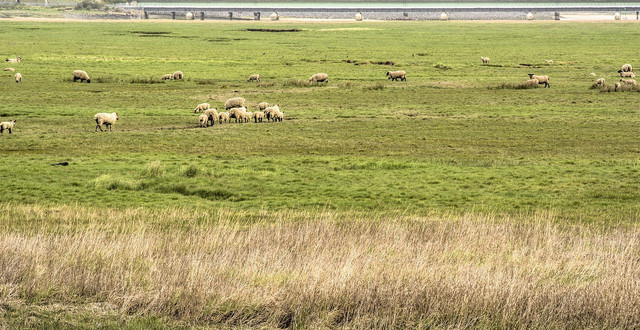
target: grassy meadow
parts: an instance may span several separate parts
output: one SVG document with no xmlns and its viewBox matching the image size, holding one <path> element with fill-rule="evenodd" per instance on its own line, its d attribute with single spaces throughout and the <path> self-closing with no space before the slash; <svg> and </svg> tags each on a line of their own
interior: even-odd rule
<svg viewBox="0 0 640 330">
<path fill-rule="evenodd" d="M 12 72 L 0 72 L 0 121 L 18 119 L 13 134 L 0 134 L 0 327 L 159 327 L 168 326 L 309 327 L 639 327 L 639 299 L 630 293 L 640 290 L 640 94 L 634 89 L 611 93 L 589 88 L 597 77 L 605 77 L 609 86 L 620 79 L 616 72 L 624 62 L 636 65 L 638 35 L 635 22 L 582 23 L 572 22 L 191 22 L 147 21 L 89 22 L 0 20 L 5 58 L 22 57 L 21 64 L 2 64 L 23 74 L 23 83 L 15 84 Z M 279 105 L 286 118 L 282 123 L 222 124 L 200 129 L 194 107 L 204 101 L 219 109 L 229 97 L 244 96 L 251 112 L 263 101 Z M 117 112 L 120 118 L 111 132 L 95 132 L 94 113 Z M 528 73 L 550 76 L 551 88 L 520 89 L 508 88 L 528 80 Z M 329 73 L 329 84 L 309 85 L 306 80 L 317 71 Z M 72 83 L 71 71 L 87 70 L 92 83 Z M 385 71 L 406 70 L 407 82 L 388 81 Z M 186 75 L 182 81 L 160 81 L 161 75 L 180 70 Z M 261 83 L 245 82 L 253 72 L 262 75 Z M 284 29 L 296 32 L 268 32 L 249 29 Z M 489 65 L 482 65 L 480 55 L 492 58 Z"/>
</svg>

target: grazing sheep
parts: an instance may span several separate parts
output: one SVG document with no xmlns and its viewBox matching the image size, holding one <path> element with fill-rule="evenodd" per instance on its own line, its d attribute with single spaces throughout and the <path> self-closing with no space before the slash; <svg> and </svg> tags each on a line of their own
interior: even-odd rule
<svg viewBox="0 0 640 330">
<path fill-rule="evenodd" d="M 539 84 L 544 84 L 545 86 L 543 87 L 549 87 L 550 89 L 549 77 L 547 76 L 540 76 L 533 74 L 528 74 L 531 80 L 532 79 L 537 79 L 539 82 Z"/>
<path fill-rule="evenodd" d="M 244 115 L 243 116 L 244 122 L 250 122 L 251 118 L 253 117 L 253 113 L 251 112 L 246 112 L 242 114 Z"/>
<path fill-rule="evenodd" d="M 3 133 L 4 130 L 8 130 L 10 135 L 11 133 L 12 135 L 12 130 L 17 120 L 13 120 L 9 122 L 1 122 L 0 125 L 0 133 Z"/>
<path fill-rule="evenodd" d="M 21 61 L 21 57 L 17 57 L 17 58 L 8 59 L 4 60 L 9 63 L 20 63 Z"/>
<path fill-rule="evenodd" d="M 539 80 L 537 79 L 530 79 L 525 82 L 525 84 L 526 86 L 531 87 L 537 87 L 539 84 Z"/>
<path fill-rule="evenodd" d="M 227 112 L 222 112 L 220 113 L 219 114 L 219 121 L 221 125 L 224 121 L 224 123 L 228 123 L 229 121 L 229 113 Z"/>
<path fill-rule="evenodd" d="M 238 119 L 243 119 L 243 113 L 246 113 L 246 108 L 244 107 L 236 107 L 238 108 L 233 108 L 229 110 L 229 119 L 234 118 L 236 123 L 238 122 Z"/>
<path fill-rule="evenodd" d="M 171 74 L 166 74 L 162 76 L 161 79 L 162 80 L 169 80 L 173 78 L 173 75 Z"/>
<path fill-rule="evenodd" d="M 317 73 L 315 74 L 309 78 L 309 82 L 316 82 L 314 83 L 323 82 L 328 83 L 328 79 L 329 79 L 328 75 L 325 73 Z"/>
<path fill-rule="evenodd" d="M 208 122 L 211 121 L 211 126 L 215 125 L 215 121 L 218 120 L 219 116 L 219 115 L 216 108 L 210 108 L 206 110 L 205 109 L 204 115 L 206 115 L 208 119 L 207 122 L 207 127 L 208 125 L 209 127 Z"/>
<path fill-rule="evenodd" d="M 595 73 L 591 73 L 588 75 L 592 76 L 596 76 L 596 74 Z"/>
<path fill-rule="evenodd" d="M 202 103 L 198 105 L 197 105 L 194 111 L 194 113 L 197 113 L 201 111 L 204 111 L 210 108 L 210 104 L 206 103 Z"/>
<path fill-rule="evenodd" d="M 22 77 L 21 73 L 16 73 L 15 76 L 15 81 L 16 83 L 20 83 L 22 81 Z"/>
<path fill-rule="evenodd" d="M 279 107 L 278 105 L 274 105 L 274 106 L 266 108 L 264 112 L 265 112 L 265 115 L 268 121 L 268 122 L 272 119 L 275 121 L 276 116 L 279 111 Z"/>
<path fill-rule="evenodd" d="M 387 77 L 393 81 L 395 81 L 398 79 L 400 79 L 402 81 L 406 81 L 406 72 L 404 71 L 388 71 L 386 74 Z"/>
<path fill-rule="evenodd" d="M 600 78 L 596 80 L 595 85 L 600 85 L 604 86 L 605 84 L 605 80 L 604 78 Z"/>
<path fill-rule="evenodd" d="M 2 71 L 11 71 L 12 72 L 16 70 L 13 68 L 6 68 Z"/>
<path fill-rule="evenodd" d="M 490 58 L 486 57 L 480 57 L 482 61 L 483 64 L 488 64 L 490 60 Z"/>
<path fill-rule="evenodd" d="M 255 118 L 255 123 L 262 122 L 265 116 L 264 112 L 254 112 L 253 115 L 254 120 Z"/>
<path fill-rule="evenodd" d="M 258 104 L 258 107 L 260 111 L 264 111 L 268 106 L 269 108 L 269 103 L 266 102 L 262 102 Z"/>
<path fill-rule="evenodd" d="M 552 63 L 555 61 L 551 60 L 545 60 L 545 63 Z"/>
<path fill-rule="evenodd" d="M 631 72 L 632 70 L 632 65 L 630 64 L 625 64 L 621 67 L 621 71 L 626 72 Z"/>
<path fill-rule="evenodd" d="M 633 79 L 620 79 L 620 82 L 624 85 L 631 85 L 636 86 L 637 84 L 635 80 Z"/>
<path fill-rule="evenodd" d="M 96 113 L 98 114 L 94 115 L 94 119 L 96 122 L 96 127 L 95 131 L 99 129 L 103 132 L 102 125 L 108 126 L 110 132 L 111 130 L 111 125 L 115 123 L 119 118 L 119 117 L 117 113 Z"/>
<path fill-rule="evenodd" d="M 200 127 L 207 127 L 209 118 L 207 115 L 203 114 L 199 116 L 199 121 Z"/>
<path fill-rule="evenodd" d="M 78 80 L 80 80 L 80 82 L 87 81 L 85 82 L 90 83 L 90 78 L 89 76 L 85 71 L 81 70 L 77 70 L 73 71 L 73 82 L 75 82 Z"/>
<path fill-rule="evenodd" d="M 277 122 L 282 122 L 283 120 L 284 114 L 283 112 L 278 110 L 275 115 L 275 116 L 274 120 Z"/>
<path fill-rule="evenodd" d="M 227 100 L 225 104 L 225 110 L 227 110 L 233 108 L 241 108 L 245 107 L 245 99 L 241 97 L 235 97 Z"/>
<path fill-rule="evenodd" d="M 173 79 L 180 80 L 178 79 L 183 79 L 184 75 L 183 76 L 183 72 L 179 71 L 177 71 L 173 73 Z"/>
<path fill-rule="evenodd" d="M 622 70 L 619 70 L 618 72 L 622 78 L 635 78 L 635 73 L 633 72 L 626 72 Z"/>
<path fill-rule="evenodd" d="M 618 91 L 619 88 L 620 90 L 621 84 L 618 82 L 616 82 L 614 85 L 614 91 Z"/>
<path fill-rule="evenodd" d="M 258 74 L 254 74 L 250 76 L 247 81 L 249 82 L 254 81 L 256 81 L 260 82 L 261 81 L 260 79 L 260 75 Z"/>
</svg>

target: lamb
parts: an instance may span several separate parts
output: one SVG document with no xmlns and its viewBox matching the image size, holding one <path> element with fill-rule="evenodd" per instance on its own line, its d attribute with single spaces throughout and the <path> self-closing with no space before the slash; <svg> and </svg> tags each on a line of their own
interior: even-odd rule
<svg viewBox="0 0 640 330">
<path fill-rule="evenodd" d="M 483 64 L 488 64 L 490 60 L 490 58 L 486 57 L 480 57 L 482 61 Z"/>
<path fill-rule="evenodd" d="M 179 71 L 177 71 L 173 73 L 173 79 L 180 80 L 178 79 L 183 79 L 184 75 L 183 76 L 183 72 Z"/>
<path fill-rule="evenodd" d="M 254 74 L 250 76 L 247 81 L 249 82 L 254 81 L 256 81 L 260 82 L 261 81 L 260 79 L 260 75 L 258 74 Z"/>
<path fill-rule="evenodd" d="M 242 120 L 244 117 L 243 113 L 247 112 L 246 111 L 246 108 L 242 107 L 236 107 L 238 108 L 233 108 L 229 110 L 229 118 L 235 118 L 235 122 L 237 123 L 239 118 L 240 119 Z"/>
<path fill-rule="evenodd" d="M 537 79 L 530 79 L 525 82 L 525 86 L 536 87 L 539 85 L 539 80 Z"/>
<path fill-rule="evenodd" d="M 14 127 L 17 120 L 13 120 L 9 122 L 1 122 L 0 125 L 0 133 L 3 133 L 4 130 L 8 130 L 10 135 L 11 133 L 12 135 L 12 130 Z"/>
<path fill-rule="evenodd" d="M 537 79 L 539 82 L 539 84 L 544 84 L 545 86 L 543 87 L 550 87 L 549 81 L 550 81 L 548 76 L 540 76 L 533 74 L 528 74 L 531 80 L 532 79 Z"/>
<path fill-rule="evenodd" d="M 635 80 L 633 79 L 620 79 L 620 82 L 625 85 L 631 85 L 636 86 L 637 84 Z"/>
<path fill-rule="evenodd" d="M 80 82 L 87 81 L 85 82 L 90 83 L 90 78 L 86 72 L 81 70 L 76 70 L 74 71 L 73 72 L 73 82 L 75 82 L 78 80 L 80 80 Z"/>
<path fill-rule="evenodd" d="M 194 113 L 198 113 L 199 112 L 204 111 L 210 108 L 210 104 L 206 103 L 202 103 L 198 105 L 197 105 L 194 111 Z"/>
<path fill-rule="evenodd" d="M 635 78 L 635 75 L 637 75 L 633 72 L 626 72 L 622 70 L 619 70 L 618 72 L 622 78 Z"/>
<path fill-rule="evenodd" d="M 244 115 L 243 116 L 244 122 L 250 122 L 251 118 L 253 117 L 253 113 L 251 112 L 246 112 L 242 114 Z"/>
<path fill-rule="evenodd" d="M 278 110 L 276 113 L 274 120 L 277 122 L 282 122 L 283 120 L 284 114 L 283 112 Z"/>
<path fill-rule="evenodd" d="M 605 80 L 604 78 L 600 78 L 596 80 L 595 85 L 600 85 L 604 86 L 605 84 Z"/>
<path fill-rule="evenodd" d="M 264 111 L 268 106 L 269 108 L 269 103 L 266 102 L 262 102 L 258 104 L 258 107 L 260 111 Z"/>
<path fill-rule="evenodd" d="M 109 127 L 109 131 L 111 131 L 111 125 L 115 123 L 119 118 L 117 113 L 98 113 L 94 116 L 94 120 L 96 121 L 96 127 L 95 131 L 99 129 L 103 132 L 102 125 Z"/>
<path fill-rule="evenodd" d="M 11 71 L 12 72 L 16 70 L 13 68 L 6 68 L 2 71 Z"/>
<path fill-rule="evenodd" d="M 253 117 L 255 121 L 255 123 L 262 122 L 265 116 L 264 112 L 254 112 L 253 115 Z"/>
<path fill-rule="evenodd" d="M 166 74 L 162 76 L 161 79 L 162 80 L 169 80 L 173 78 L 173 75 L 171 74 Z"/>
<path fill-rule="evenodd" d="M 545 63 L 552 63 L 555 61 L 551 60 L 545 60 Z"/>
<path fill-rule="evenodd" d="M 199 121 L 200 127 L 206 127 L 208 124 L 209 117 L 207 115 L 203 114 L 199 116 Z"/>
<path fill-rule="evenodd" d="M 275 121 L 276 116 L 279 111 L 279 107 L 278 105 L 274 105 L 274 106 L 266 108 L 264 112 L 265 112 L 265 115 L 268 121 L 268 122 L 272 119 Z"/>
<path fill-rule="evenodd" d="M 215 125 L 215 121 L 218 120 L 219 116 L 219 115 L 216 108 L 212 108 L 205 110 L 204 115 L 206 115 L 208 119 L 207 122 L 207 127 L 208 125 L 209 127 L 208 122 L 211 121 L 211 126 Z"/>
<path fill-rule="evenodd" d="M 621 71 L 626 72 L 631 72 L 632 70 L 632 65 L 630 64 L 625 64 L 621 67 Z"/>
<path fill-rule="evenodd" d="M 315 74 L 309 78 L 309 82 L 316 82 L 314 83 L 323 82 L 328 83 L 328 79 L 329 79 L 328 75 L 325 73 L 317 73 Z"/>
<path fill-rule="evenodd" d="M 22 81 L 22 77 L 21 73 L 16 73 L 15 76 L 15 81 L 16 83 L 20 83 Z"/>
<path fill-rule="evenodd" d="M 225 110 L 227 110 L 233 108 L 240 108 L 245 107 L 245 99 L 241 97 L 235 97 L 227 100 L 225 104 Z"/>
<path fill-rule="evenodd" d="M 228 123 L 229 121 L 229 113 L 227 112 L 223 112 L 219 113 L 219 121 L 221 125 L 223 122 Z"/>
<path fill-rule="evenodd" d="M 618 82 L 616 82 L 614 85 L 614 91 L 618 91 L 619 88 L 620 90 L 621 84 Z"/>
<path fill-rule="evenodd" d="M 387 77 L 393 81 L 395 81 L 398 79 L 400 79 L 402 81 L 406 81 L 406 72 L 404 71 L 388 71 L 386 74 Z"/>
<path fill-rule="evenodd" d="M 21 61 L 21 57 L 15 57 L 17 58 L 7 59 L 5 60 L 6 62 L 11 63 L 20 63 Z"/>
</svg>

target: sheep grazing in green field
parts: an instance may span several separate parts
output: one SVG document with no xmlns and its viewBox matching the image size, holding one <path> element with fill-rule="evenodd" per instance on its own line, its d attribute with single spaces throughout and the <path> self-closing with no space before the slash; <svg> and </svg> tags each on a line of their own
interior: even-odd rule
<svg viewBox="0 0 640 330">
<path fill-rule="evenodd" d="M 268 106 L 269 108 L 269 103 L 266 102 L 262 102 L 258 104 L 258 107 L 260 111 L 264 111 Z"/>
<path fill-rule="evenodd" d="M 219 115 L 216 108 L 212 108 L 205 110 L 204 115 L 206 115 L 208 119 L 207 124 L 209 127 L 208 122 L 211 121 L 211 126 L 215 125 L 215 121 L 218 120 L 219 116 Z"/>
<path fill-rule="evenodd" d="M 260 79 L 260 75 L 258 74 L 254 74 L 250 76 L 247 81 L 249 82 L 254 81 L 256 81 L 260 82 L 261 81 Z"/>
<path fill-rule="evenodd" d="M 539 84 L 539 80 L 537 79 L 528 79 L 525 83 L 526 86 L 531 87 L 537 87 Z"/>
<path fill-rule="evenodd" d="M 166 74 L 162 76 L 161 79 L 162 80 L 170 80 L 174 77 L 173 76 L 172 74 Z"/>
<path fill-rule="evenodd" d="M 259 112 L 253 112 L 253 118 L 255 119 L 255 123 L 262 122 L 265 116 L 264 112 L 257 111 Z"/>
<path fill-rule="evenodd" d="M 73 71 L 73 82 L 75 82 L 78 80 L 80 80 L 80 82 L 87 81 L 85 82 L 90 83 L 90 78 L 89 76 L 85 71 L 81 70 L 77 70 Z"/>
<path fill-rule="evenodd" d="M 636 74 L 633 72 L 626 72 L 622 70 L 619 70 L 618 72 L 620 76 L 620 77 L 625 78 L 635 78 Z"/>
<path fill-rule="evenodd" d="M 243 113 L 246 113 L 246 108 L 244 107 L 236 107 L 238 108 L 233 108 L 229 109 L 229 119 L 234 118 L 236 123 L 237 123 L 240 118 L 241 121 L 244 117 Z"/>
<path fill-rule="evenodd" d="M 241 97 L 235 97 L 228 99 L 225 103 L 225 110 L 227 110 L 233 108 L 240 108 L 245 107 L 245 99 Z"/>
<path fill-rule="evenodd" d="M 185 78 L 184 77 L 184 75 L 182 71 L 177 71 L 173 73 L 173 79 L 177 80 Z"/>
<path fill-rule="evenodd" d="M 21 61 L 21 57 L 15 57 L 17 58 L 7 59 L 6 58 L 5 62 L 12 63 L 20 63 Z"/>
<path fill-rule="evenodd" d="M 328 83 L 328 79 L 329 79 L 328 75 L 325 73 L 317 73 L 315 74 L 309 78 L 309 82 L 317 83 L 322 82 Z"/>
<path fill-rule="evenodd" d="M 539 84 L 544 84 L 545 86 L 543 87 L 549 87 L 550 89 L 549 77 L 547 76 L 541 76 L 533 74 L 528 74 L 531 80 L 532 79 L 537 79 Z"/>
<path fill-rule="evenodd" d="M 220 112 L 219 115 L 219 121 L 221 125 L 224 121 L 224 123 L 228 123 L 229 121 L 229 113 L 227 112 Z"/>
<path fill-rule="evenodd" d="M 96 113 L 98 114 L 94 115 L 94 119 L 96 123 L 96 127 L 95 132 L 98 128 L 102 131 L 103 131 L 102 126 L 104 125 L 108 127 L 110 132 L 112 124 L 116 123 L 116 121 L 120 119 L 117 113 Z"/>
<path fill-rule="evenodd" d="M 406 72 L 404 71 L 388 71 L 386 74 L 387 77 L 393 81 L 395 81 L 399 79 L 402 81 L 406 81 Z"/>
<path fill-rule="evenodd" d="M 278 113 L 280 111 L 278 105 L 274 105 L 274 106 L 266 108 L 264 112 L 268 122 L 272 119 L 275 121 Z"/>
<path fill-rule="evenodd" d="M 636 86 L 637 84 L 635 80 L 633 79 L 620 79 L 620 83 L 622 83 L 624 85 L 631 85 Z"/>
<path fill-rule="evenodd" d="M 16 83 L 20 83 L 22 80 L 22 74 L 20 73 L 16 73 L 15 76 L 15 81 Z"/>
<path fill-rule="evenodd" d="M 203 114 L 199 116 L 199 121 L 200 127 L 207 127 L 209 118 L 207 115 Z"/>
<path fill-rule="evenodd" d="M 480 57 L 482 61 L 483 64 L 488 64 L 490 60 L 490 58 L 486 57 Z"/>
<path fill-rule="evenodd" d="M 632 70 L 632 65 L 630 64 L 624 64 L 623 66 L 622 64 L 621 71 L 626 72 L 631 72 Z"/>
<path fill-rule="evenodd" d="M 8 130 L 10 135 L 11 133 L 12 135 L 12 130 L 14 127 L 17 120 L 13 120 L 9 122 L 1 122 L 0 125 L 0 133 L 2 133 L 5 131 L 3 130 Z"/>
<path fill-rule="evenodd" d="M 13 68 L 6 68 L 2 71 L 9 71 L 13 72 L 16 70 Z"/>
<path fill-rule="evenodd" d="M 599 78 L 595 81 L 595 85 L 605 86 L 603 85 L 605 85 L 605 79 L 603 78 Z"/>
<path fill-rule="evenodd" d="M 198 105 L 197 105 L 194 111 L 194 113 L 198 113 L 199 112 L 204 111 L 210 108 L 210 104 L 206 103 L 202 103 Z"/>
</svg>

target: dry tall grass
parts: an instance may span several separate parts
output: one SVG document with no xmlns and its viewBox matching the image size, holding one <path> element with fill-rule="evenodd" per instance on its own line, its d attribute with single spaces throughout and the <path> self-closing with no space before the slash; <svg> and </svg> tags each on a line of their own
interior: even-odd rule
<svg viewBox="0 0 640 330">
<path fill-rule="evenodd" d="M 421 218 L 401 215 L 319 212 L 244 213 L 239 211 L 123 210 L 0 204 L 0 304 L 26 304 L 59 303 L 70 306 L 103 301 L 123 315 L 157 315 L 194 324 L 213 324 L 279 327 L 383 327 L 436 326 L 471 327 L 480 326 L 549 328 L 616 327 L 640 327 L 640 236 L 638 224 L 610 228 L 581 224 L 558 224 L 551 215 L 537 215 L 519 218 L 503 218 L 468 215 Z"/>
</svg>

